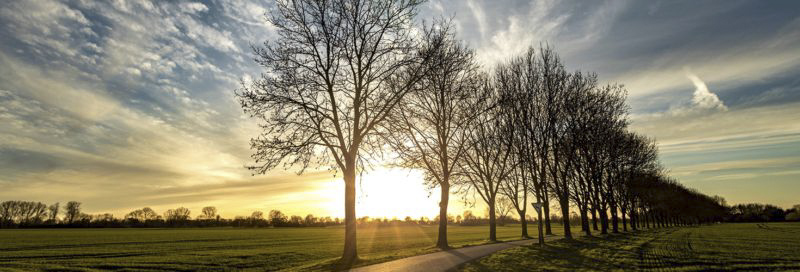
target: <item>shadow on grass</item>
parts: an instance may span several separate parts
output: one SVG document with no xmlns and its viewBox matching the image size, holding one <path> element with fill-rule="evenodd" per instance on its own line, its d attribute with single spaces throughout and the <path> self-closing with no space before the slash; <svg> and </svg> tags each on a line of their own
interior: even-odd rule
<svg viewBox="0 0 800 272">
<path fill-rule="evenodd" d="M 696 228 L 668 228 L 621 234 L 612 234 L 595 237 L 582 237 L 575 240 L 560 240 L 549 243 L 543 247 L 536 245 L 515 248 L 499 252 L 487 257 L 460 266 L 457 270 L 470 271 L 608 271 L 612 270 L 631 271 L 720 271 L 763 270 L 767 271 L 800 269 L 800 261 L 786 252 L 774 252 L 768 255 L 755 249 L 744 249 L 739 246 L 727 247 L 716 246 L 733 236 L 718 236 L 713 239 L 706 238 L 698 239 Z M 752 242 L 755 246 L 760 242 L 754 237 Z M 713 234 L 713 230 L 704 229 L 706 234 Z"/>
<path fill-rule="evenodd" d="M 586 236 L 570 240 L 561 240 L 550 242 L 541 247 L 537 244 L 515 248 L 499 252 L 487 257 L 458 267 L 457 270 L 476 271 L 543 271 L 610 270 L 621 270 L 625 271 L 636 270 L 635 261 L 636 255 L 633 247 L 629 246 L 638 237 L 637 233 L 629 233 L 625 234 L 613 234 L 597 236 Z"/>
</svg>

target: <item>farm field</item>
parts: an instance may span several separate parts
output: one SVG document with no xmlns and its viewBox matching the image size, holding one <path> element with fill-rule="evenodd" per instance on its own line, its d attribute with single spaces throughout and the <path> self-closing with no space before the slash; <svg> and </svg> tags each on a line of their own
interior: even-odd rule
<svg viewBox="0 0 800 272">
<path fill-rule="evenodd" d="M 582 237 L 571 242 L 561 240 L 551 243 L 544 248 L 533 246 L 511 248 L 460 266 L 461 271 L 582 271 L 611 270 L 630 271 L 637 270 L 660 271 L 701 271 L 765 270 L 769 271 L 792 270 L 800 270 L 800 247 L 797 242 L 800 237 L 800 223 L 739 223 L 692 227 L 661 229 L 609 236 L 604 238 L 596 237 Z"/>
<path fill-rule="evenodd" d="M 0 270 L 62 270 L 83 271 L 112 269 L 181 271 L 246 269 L 251 270 L 331 270 L 333 264 L 341 254 L 344 231 L 342 227 L 323 228 L 276 228 L 254 229 L 227 228 L 135 229 L 12 229 L 0 230 Z M 399 225 L 391 226 L 359 228 L 358 238 L 359 254 L 364 261 L 359 265 L 369 264 L 436 251 L 435 244 L 437 232 L 437 226 L 414 226 Z M 488 226 L 449 226 L 448 237 L 451 245 L 455 247 L 487 243 Z M 519 240 L 520 230 L 518 225 L 498 226 L 498 240 Z M 561 232 L 559 224 L 553 224 L 553 230 L 557 235 Z M 536 235 L 536 228 L 534 224 L 528 228 L 530 233 Z"/>
</svg>

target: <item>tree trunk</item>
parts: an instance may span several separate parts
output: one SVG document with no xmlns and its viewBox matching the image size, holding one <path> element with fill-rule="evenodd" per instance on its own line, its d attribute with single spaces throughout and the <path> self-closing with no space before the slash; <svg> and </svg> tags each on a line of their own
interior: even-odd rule
<svg viewBox="0 0 800 272">
<path fill-rule="evenodd" d="M 661 219 L 660 214 L 658 214 L 654 212 L 653 215 L 653 217 L 654 227 L 661 228 L 663 228 L 663 222 Z"/>
<path fill-rule="evenodd" d="M 589 224 L 588 212 L 588 208 L 584 207 L 584 208 L 580 210 L 581 216 L 581 218 L 582 228 L 587 236 L 592 236 Z"/>
<path fill-rule="evenodd" d="M 521 229 L 521 238 L 526 239 L 530 238 L 527 228 L 527 220 L 526 216 L 527 208 L 528 194 L 527 190 L 523 190 L 523 198 L 521 203 L 518 203 L 518 206 L 520 206 L 523 208 L 519 209 L 518 208 L 519 217 L 520 215 Z"/>
<path fill-rule="evenodd" d="M 548 235 L 553 235 L 551 226 L 550 213 L 549 197 L 545 197 L 545 200 L 543 204 L 544 208 L 544 212 L 545 222 L 544 220 L 545 226 L 545 234 Z"/>
<path fill-rule="evenodd" d="M 596 207 L 592 207 L 591 212 L 593 228 L 596 231 L 600 230 L 598 229 L 597 218 L 597 214 L 596 216 L 597 211 Z"/>
<path fill-rule="evenodd" d="M 653 212 L 651 211 L 649 215 L 650 219 L 651 223 L 652 221 L 652 226 L 653 228 L 657 228 L 659 227 L 658 224 L 655 212 Z"/>
<path fill-rule="evenodd" d="M 447 214 L 449 198 L 449 187 L 450 187 L 448 182 L 441 183 L 441 199 L 439 204 L 440 208 L 439 223 L 439 227 L 437 243 L 436 247 L 443 249 L 449 248 L 447 238 Z"/>
<path fill-rule="evenodd" d="M 618 226 L 618 212 L 617 207 L 616 205 L 612 205 L 611 208 L 611 214 L 612 228 L 612 232 L 615 233 L 619 233 Z"/>
<path fill-rule="evenodd" d="M 496 220 L 495 205 L 495 201 L 496 200 L 492 199 L 489 204 L 489 225 L 490 229 L 489 238 L 490 241 L 497 241 L 496 234 Z"/>
<path fill-rule="evenodd" d="M 522 211 L 518 211 L 520 217 L 521 227 L 521 236 L 523 239 L 530 238 L 527 228 L 527 221 L 525 217 L 526 214 L 524 210 Z"/>
<path fill-rule="evenodd" d="M 544 246 L 545 240 L 544 242 L 543 224 L 542 213 L 541 209 L 536 209 L 537 213 L 537 217 L 538 217 L 537 221 L 538 227 L 538 240 L 539 246 Z"/>
<path fill-rule="evenodd" d="M 571 228 L 570 230 L 569 206 L 568 199 L 565 197 L 560 197 L 559 201 L 562 213 L 562 219 L 564 230 L 564 238 L 567 239 L 572 239 Z"/>
<path fill-rule="evenodd" d="M 599 211 L 600 220 L 601 224 L 601 234 L 607 234 L 608 232 L 608 218 L 607 209 L 603 208 L 602 207 Z"/>
<path fill-rule="evenodd" d="M 588 230 L 588 224 L 585 224 L 585 222 L 588 222 L 585 217 L 585 214 L 587 214 L 584 210 L 579 204 L 578 206 L 580 219 L 581 231 L 586 232 L 584 231 Z"/>
<path fill-rule="evenodd" d="M 357 251 L 356 228 L 356 212 L 355 207 L 356 201 L 355 178 L 356 178 L 355 171 L 355 161 L 353 158 L 352 162 L 348 162 L 348 169 L 344 169 L 345 193 L 345 236 L 344 249 L 342 259 L 343 264 L 350 264 L 358 259 Z"/>
<path fill-rule="evenodd" d="M 621 206 L 621 211 L 622 221 L 623 231 L 627 232 L 628 231 L 626 217 L 626 210 L 624 206 L 622 208 Z"/>
</svg>

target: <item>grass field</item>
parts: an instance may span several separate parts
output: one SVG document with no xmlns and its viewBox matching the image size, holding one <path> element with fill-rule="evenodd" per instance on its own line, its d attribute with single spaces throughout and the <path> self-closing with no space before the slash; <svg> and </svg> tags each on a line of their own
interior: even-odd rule
<svg viewBox="0 0 800 272">
<path fill-rule="evenodd" d="M 0 270 L 102 270 L 109 269 L 190 271 L 243 269 L 256 270 L 329 270 L 341 252 L 344 233 L 342 226 L 325 228 L 283 228 L 251 229 L 217 228 L 195 229 L 34 229 L 0 230 Z M 387 226 L 359 228 L 358 239 L 359 253 L 365 264 L 374 263 L 436 251 L 435 244 L 437 232 L 437 226 Z M 450 226 L 448 231 L 450 244 L 457 247 L 485 243 L 488 236 L 488 226 L 463 227 L 459 226 Z M 502 240 L 515 240 L 520 236 L 519 226 L 511 225 L 498 228 L 498 238 Z M 529 233 L 536 235 L 535 226 L 529 226 Z M 559 225 L 553 225 L 555 234 L 560 233 Z"/>
<path fill-rule="evenodd" d="M 543 248 L 536 246 L 518 247 L 502 251 L 462 266 L 463 271 L 582 271 L 612 270 L 627 271 L 640 270 L 663 271 L 707 271 L 760 270 L 765 271 L 800 270 L 800 223 L 790 223 L 746 224 L 742 223 L 655 230 L 593 238 L 583 237 L 572 242 L 562 241 L 553 242 Z"/>
</svg>

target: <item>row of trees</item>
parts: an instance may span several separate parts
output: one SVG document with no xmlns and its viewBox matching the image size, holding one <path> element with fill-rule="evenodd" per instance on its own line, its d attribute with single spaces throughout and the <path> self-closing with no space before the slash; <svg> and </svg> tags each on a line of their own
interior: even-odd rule
<svg viewBox="0 0 800 272">
<path fill-rule="evenodd" d="M 496 240 L 496 210 L 498 198 L 509 199 L 521 222 L 521 237 L 528 237 L 525 221 L 529 199 L 541 203 L 542 210 L 537 210 L 537 218 L 543 219 L 539 237 L 542 242 L 544 234 L 551 234 L 549 207 L 552 201 L 560 209 L 565 238 L 572 238 L 569 219 L 571 209 L 576 208 L 581 220 L 581 226 L 586 235 L 591 235 L 593 229 L 605 233 L 637 228 L 643 223 L 682 224 L 708 222 L 721 219 L 726 209 L 711 198 L 684 187 L 664 175 L 658 161 L 655 141 L 628 129 L 626 91 L 622 85 L 599 85 L 595 74 L 567 70 L 556 53 L 547 46 L 529 50 L 498 65 L 490 72 L 475 72 L 471 51 L 456 41 L 445 24 L 429 32 L 424 43 L 441 43 L 438 50 L 425 65 L 431 66 L 420 82 L 419 90 L 400 102 L 390 129 L 392 137 L 387 139 L 398 154 L 403 166 L 422 169 L 442 188 L 441 213 L 446 213 L 448 188 L 454 184 L 464 191 L 477 193 L 489 208 L 489 240 Z M 442 224 L 438 246 L 446 247 L 446 225 Z"/>
<path fill-rule="evenodd" d="M 629 130 L 625 87 L 615 84 L 600 86 L 595 74 L 567 70 L 556 53 L 547 46 L 529 50 L 494 67 L 480 67 L 475 61 L 474 52 L 457 40 L 448 20 L 438 20 L 417 29 L 414 18 L 421 0 L 346 0 L 326 1 L 280 0 L 266 17 L 276 33 L 276 39 L 254 48 L 256 62 L 266 70 L 259 79 L 243 83 L 236 93 L 244 111 L 260 121 L 262 133 L 250 141 L 255 164 L 248 167 L 259 175 L 279 166 L 297 169 L 300 175 L 309 167 L 325 167 L 342 174 L 344 185 L 345 237 L 342 261 L 347 264 L 357 259 L 355 199 L 356 177 L 388 159 L 393 165 L 423 170 L 429 187 L 441 187 L 439 218 L 446 218 L 450 193 L 477 194 L 489 207 L 490 240 L 496 240 L 497 199 L 508 198 L 521 222 L 521 236 L 527 237 L 526 221 L 528 202 L 534 199 L 544 210 L 537 209 L 540 239 L 551 232 L 550 203 L 559 207 L 566 238 L 571 238 L 569 217 L 573 208 L 577 209 L 583 231 L 590 235 L 594 229 L 604 233 L 651 225 L 694 224 L 721 219 L 726 209 L 714 199 L 685 188 L 665 175 L 658 162 L 655 141 Z M 437 247 L 447 248 L 447 221 L 440 220 Z"/>
<path fill-rule="evenodd" d="M 80 208 L 81 203 L 74 201 L 70 201 L 62 208 L 59 203 L 55 203 L 49 206 L 41 202 L 25 201 L 5 201 L 0 203 L 0 227 L 20 225 L 30 225 L 53 224 L 60 222 L 70 223 L 91 218 L 91 216 L 81 213 Z M 59 218 L 59 214 L 63 209 L 63 218 Z"/>
<path fill-rule="evenodd" d="M 731 222 L 768 222 L 791 221 L 800 221 L 800 204 L 796 205 L 789 209 L 784 210 L 776 206 L 768 204 L 750 203 L 748 204 L 739 204 L 729 207 L 729 212 L 726 221 Z"/>
</svg>

